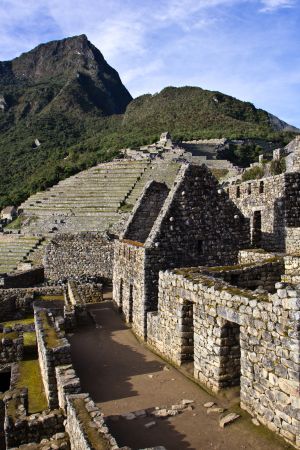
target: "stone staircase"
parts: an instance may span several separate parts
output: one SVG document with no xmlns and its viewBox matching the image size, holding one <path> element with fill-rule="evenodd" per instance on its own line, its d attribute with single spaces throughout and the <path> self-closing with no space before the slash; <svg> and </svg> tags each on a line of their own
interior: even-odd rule
<svg viewBox="0 0 300 450">
<path fill-rule="evenodd" d="M 13 234 L 9 235 L 4 235 L 0 236 L 0 273 L 9 273 L 14 272 L 17 268 L 19 264 L 30 260 L 35 251 L 42 245 L 42 239 L 37 237 Z"/>
<path fill-rule="evenodd" d="M 115 161 L 98 165 L 60 182 L 46 191 L 37 193 L 28 198 L 19 208 L 25 218 L 22 229 L 32 233 L 46 234 L 56 231 L 65 232 L 100 231 L 120 220 L 119 209 L 147 168 L 150 162 L 149 160 L 138 161 L 116 160 Z"/>
</svg>

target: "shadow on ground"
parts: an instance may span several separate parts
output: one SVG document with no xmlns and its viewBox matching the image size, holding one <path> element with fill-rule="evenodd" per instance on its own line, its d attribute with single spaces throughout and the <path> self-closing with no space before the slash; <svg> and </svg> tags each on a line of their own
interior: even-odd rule
<svg viewBox="0 0 300 450">
<path fill-rule="evenodd" d="M 131 378 L 137 375 L 146 374 L 151 374 L 161 370 L 162 366 L 159 362 L 153 361 L 147 361 L 145 357 L 140 353 L 136 352 L 129 346 L 122 344 L 118 341 L 121 331 L 128 332 L 128 328 L 121 321 L 113 309 L 111 303 L 107 302 L 97 305 L 92 309 L 97 321 L 96 330 L 94 325 L 80 329 L 70 338 L 72 357 L 76 371 L 80 377 L 82 389 L 90 393 L 95 402 L 102 402 L 139 395 L 132 387 Z M 118 331 L 118 337 L 114 334 Z"/>
<path fill-rule="evenodd" d="M 107 419 L 107 423 L 110 431 L 116 439 L 119 446 L 128 446 L 134 450 L 153 447 L 161 445 L 165 446 L 169 450 L 194 450 L 186 440 L 186 436 L 176 430 L 172 423 L 172 418 L 168 419 L 156 419 L 150 416 L 151 417 L 142 418 L 129 421 L 121 417 L 116 422 L 113 417 Z M 155 422 L 154 426 L 148 429 L 144 426 L 150 423 Z"/>
</svg>

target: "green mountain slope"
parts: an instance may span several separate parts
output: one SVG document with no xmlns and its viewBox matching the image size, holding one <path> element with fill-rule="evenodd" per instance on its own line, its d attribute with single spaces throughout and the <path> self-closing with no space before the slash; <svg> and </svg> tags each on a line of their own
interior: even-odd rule
<svg viewBox="0 0 300 450">
<path fill-rule="evenodd" d="M 102 161 L 108 160 L 117 155 L 120 148 L 141 145 L 157 140 L 161 132 L 168 130 L 178 139 L 225 137 L 231 138 L 250 137 L 278 140 L 288 140 L 290 135 L 284 130 L 297 132 L 275 117 L 246 103 L 220 93 L 207 91 L 196 87 L 168 88 L 155 95 L 144 95 L 134 100 L 122 83 L 117 72 L 107 64 L 101 53 L 88 41 L 87 36 L 81 35 L 41 45 L 11 61 L 0 62 L 0 207 L 11 203 L 18 204 L 31 194 L 83 169 Z"/>
</svg>

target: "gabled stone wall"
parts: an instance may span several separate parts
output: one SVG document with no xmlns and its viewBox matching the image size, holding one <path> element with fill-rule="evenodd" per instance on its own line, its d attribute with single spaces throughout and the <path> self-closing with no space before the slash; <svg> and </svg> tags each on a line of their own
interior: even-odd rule
<svg viewBox="0 0 300 450">
<path fill-rule="evenodd" d="M 249 221 L 241 213 L 219 186 L 217 181 L 205 166 L 182 165 L 173 186 L 166 199 L 159 213 L 145 242 L 140 242 L 137 235 L 127 233 L 138 214 L 139 208 L 149 204 L 149 200 L 141 197 L 129 222 L 124 235 L 124 239 L 116 243 L 114 262 L 114 299 L 124 312 L 127 320 L 133 323 L 133 328 L 141 337 L 145 338 L 147 334 L 147 311 L 156 311 L 158 292 L 158 271 L 179 266 L 202 265 L 212 266 L 217 265 L 232 264 L 237 262 L 239 249 L 249 247 L 250 237 Z M 120 298 L 121 282 L 123 283 L 122 300 Z M 133 309 L 134 320 L 128 317 Z M 128 238 L 128 236 L 137 237 L 136 241 Z M 150 186 L 143 192 L 147 196 Z"/>
<path fill-rule="evenodd" d="M 166 184 L 153 181 L 147 184 L 140 202 L 137 202 L 136 207 L 133 211 L 131 218 L 128 223 L 126 231 L 123 238 L 143 243 L 147 238 L 159 213 L 168 194 L 169 190 Z"/>
</svg>

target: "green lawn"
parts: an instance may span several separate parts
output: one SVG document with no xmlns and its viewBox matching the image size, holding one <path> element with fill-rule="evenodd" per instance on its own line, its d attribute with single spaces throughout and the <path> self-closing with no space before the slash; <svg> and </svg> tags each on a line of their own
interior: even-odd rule
<svg viewBox="0 0 300 450">
<path fill-rule="evenodd" d="M 46 398 L 38 359 L 31 359 L 29 360 L 24 360 L 19 363 L 20 371 L 20 378 L 16 387 L 18 388 L 27 387 L 28 389 L 28 413 L 31 414 L 35 413 L 40 412 L 48 408 L 48 404 Z"/>
</svg>

